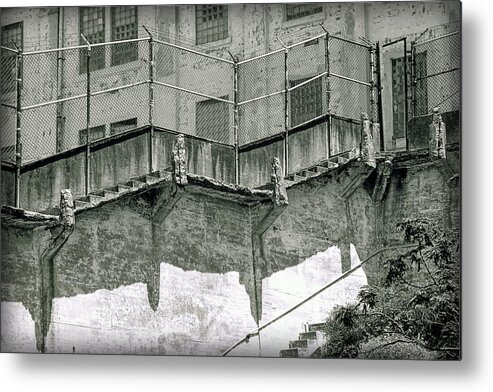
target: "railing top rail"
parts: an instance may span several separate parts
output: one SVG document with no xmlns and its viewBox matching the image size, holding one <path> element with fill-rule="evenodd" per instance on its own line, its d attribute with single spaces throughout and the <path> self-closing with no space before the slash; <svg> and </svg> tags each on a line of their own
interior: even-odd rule
<svg viewBox="0 0 493 392">
<path fill-rule="evenodd" d="M 220 355 L 225 356 L 234 349 L 251 338 L 258 335 L 261 331 L 279 320 L 292 312 L 321 293 L 340 281 L 352 274 L 370 260 L 379 254 L 388 251 L 395 250 L 416 248 L 416 245 L 413 244 L 409 245 L 401 245 L 383 248 L 376 251 L 358 264 L 347 271 L 326 285 L 278 316 L 254 330 L 243 338 L 235 343 Z"/>
<path fill-rule="evenodd" d="M 9 51 L 14 53 L 18 53 L 19 51 L 19 50 L 12 48 L 11 48 L 4 46 L 0 46 L 1 49 L 4 50 Z"/>
<path fill-rule="evenodd" d="M 414 46 L 418 46 L 424 44 L 434 41 L 442 39 L 459 34 L 460 34 L 460 31 L 457 31 L 450 33 L 423 41 L 419 42 L 414 42 Z"/>
<path fill-rule="evenodd" d="M 80 45 L 64 47 L 42 50 L 27 52 L 23 52 L 23 55 L 33 55 L 65 51 L 71 50 L 86 49 L 88 45 L 84 44 L 85 45 Z M 147 41 L 150 39 L 147 37 L 145 38 L 138 38 L 125 40 L 105 42 L 100 43 L 90 44 L 91 47 L 105 46 L 109 46 L 118 44 L 122 44 L 126 43 L 143 41 Z"/>
<path fill-rule="evenodd" d="M 204 53 L 188 48 L 174 44 L 162 40 L 156 39 L 154 39 L 154 42 L 158 43 L 175 48 L 181 50 L 185 51 L 198 55 L 218 61 L 233 65 L 234 63 L 233 61 L 224 59 L 213 55 L 211 55 Z"/>
<path fill-rule="evenodd" d="M 340 40 L 346 42 L 363 47 L 367 49 L 371 49 L 371 45 L 364 43 L 359 42 L 346 38 L 338 36 L 330 35 L 329 34 L 329 38 Z"/>
<path fill-rule="evenodd" d="M 297 43 L 291 44 L 292 45 L 287 45 L 287 48 L 288 50 L 293 48 L 304 44 L 315 40 L 323 37 L 327 36 L 327 33 L 323 33 L 306 39 Z"/>
<path fill-rule="evenodd" d="M 238 65 L 244 64 L 252 61 L 256 60 L 272 55 L 282 52 L 284 53 L 285 52 L 285 48 L 281 48 L 273 51 L 268 52 L 261 55 L 256 56 L 251 58 L 246 59 L 238 62 Z"/>
</svg>

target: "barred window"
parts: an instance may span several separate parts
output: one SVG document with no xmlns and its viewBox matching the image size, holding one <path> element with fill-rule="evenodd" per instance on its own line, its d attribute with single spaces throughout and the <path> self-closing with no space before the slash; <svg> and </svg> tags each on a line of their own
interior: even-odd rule
<svg viewBox="0 0 493 392">
<path fill-rule="evenodd" d="M 16 78 L 17 80 L 16 71 L 16 53 L 2 49 L 1 54 L 1 92 L 4 93 L 15 91 L 16 87 Z M 16 44 L 21 50 L 23 47 L 23 29 L 22 22 L 12 24 L 1 27 L 1 46 L 2 46 L 14 49 Z"/>
<path fill-rule="evenodd" d="M 133 39 L 138 37 L 138 21 L 137 6 L 116 6 L 111 8 L 111 40 L 115 41 Z M 111 65 L 118 65 L 137 60 L 138 58 L 138 42 L 131 42 L 129 43 L 117 44 L 112 46 L 112 56 Z"/>
<path fill-rule="evenodd" d="M 293 127 L 313 119 L 322 115 L 323 108 L 322 99 L 322 79 L 318 78 L 298 88 L 291 91 L 291 103 L 290 107 L 291 127 Z M 305 78 L 289 82 L 291 87 L 293 87 L 309 79 L 310 78 Z"/>
<path fill-rule="evenodd" d="M 101 126 L 97 126 L 89 128 L 89 142 L 101 139 L 105 137 L 105 132 L 106 126 L 104 125 L 99 125 Z M 87 129 L 84 129 L 79 131 L 79 144 L 82 145 L 86 144 L 86 141 Z"/>
<path fill-rule="evenodd" d="M 319 13 L 323 12 L 322 11 L 322 4 L 308 4 L 305 3 L 301 4 L 286 4 L 286 18 L 288 21 Z"/>
<path fill-rule="evenodd" d="M 105 12 L 104 7 L 79 7 L 79 25 L 80 33 L 92 44 L 105 42 Z M 101 69 L 105 67 L 105 46 L 99 46 L 91 49 L 90 70 L 93 71 Z M 84 48 L 80 50 L 80 73 L 86 73 L 86 64 L 87 49 Z M 85 41 L 80 37 L 80 44 L 85 46 Z"/>
<path fill-rule="evenodd" d="M 132 118 L 130 119 L 129 119 L 113 123 L 110 124 L 110 135 L 113 135 L 121 133 L 128 130 L 133 129 L 137 127 L 137 118 Z"/>
<path fill-rule="evenodd" d="M 204 44 L 210 42 L 217 41 L 228 37 L 228 5 L 196 5 L 196 44 Z"/>
<path fill-rule="evenodd" d="M 228 103 L 223 102 L 210 99 L 196 103 L 196 136 L 224 143 L 229 143 L 229 112 Z M 229 99 L 225 96 L 220 99 Z"/>
</svg>

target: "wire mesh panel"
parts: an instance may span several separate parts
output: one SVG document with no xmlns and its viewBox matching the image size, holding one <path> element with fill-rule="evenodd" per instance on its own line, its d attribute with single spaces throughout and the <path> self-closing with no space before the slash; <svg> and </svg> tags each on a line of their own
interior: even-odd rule
<svg viewBox="0 0 493 392">
<path fill-rule="evenodd" d="M 371 109 L 371 81 L 372 77 L 370 64 L 371 58 L 370 48 L 368 46 L 352 42 L 331 36 L 329 39 L 331 83 L 331 113 L 340 116 L 359 120 L 362 112 L 370 113 Z"/>
<path fill-rule="evenodd" d="M 0 74 L 0 101 L 2 104 L 14 106 L 16 105 L 16 95 L 17 91 L 16 87 L 17 73 L 17 52 L 5 47 L 0 47 L 0 54 L 1 69 Z"/>
<path fill-rule="evenodd" d="M 285 99 L 284 94 L 278 94 L 246 103 L 239 106 L 239 144 L 244 145 L 271 136 L 284 132 L 285 128 L 285 120 L 284 103 Z"/>
<path fill-rule="evenodd" d="M 51 104 L 24 110 L 22 114 L 21 136 L 22 150 L 22 161 L 26 162 L 55 154 L 57 152 L 56 148 L 57 126 L 57 103 L 51 103 Z"/>
<path fill-rule="evenodd" d="M 2 104 L 0 106 L 0 134 L 1 160 L 4 161 L 15 162 L 15 152 L 16 130 L 16 109 L 11 106 L 6 106 Z"/>
<path fill-rule="evenodd" d="M 439 106 L 442 112 L 446 112 L 458 110 L 460 106 L 460 34 L 456 32 L 438 38 L 415 44 L 414 49 L 414 61 L 413 65 L 415 77 L 413 87 L 415 89 L 414 96 L 414 116 L 429 114 L 434 107 Z"/>
<path fill-rule="evenodd" d="M 105 92 L 96 92 L 91 96 L 90 125 L 90 134 L 89 138 L 91 141 L 115 135 L 148 124 L 148 85 L 145 83 L 126 88 L 115 89 Z M 86 135 L 85 122 L 82 122 L 79 126 L 74 128 L 78 135 L 81 142 L 85 143 L 83 136 Z"/>
<path fill-rule="evenodd" d="M 285 51 L 281 50 L 246 62 L 240 63 L 238 69 L 239 130 L 239 145 L 245 144 L 280 133 L 284 131 L 285 114 L 284 110 L 285 100 Z"/>
<path fill-rule="evenodd" d="M 172 87 L 157 84 L 154 88 L 155 105 L 154 116 L 154 122 L 156 126 L 181 133 L 195 136 L 213 141 L 229 144 L 233 144 L 233 105 L 224 101 L 227 97 L 218 97 L 222 100 L 211 99 L 187 92 L 178 90 Z"/>
<path fill-rule="evenodd" d="M 232 63 L 180 48 L 162 41 L 157 41 L 155 47 L 155 77 L 154 98 L 155 102 L 154 117 L 155 125 L 178 132 L 233 145 L 233 104 L 234 68 Z"/>
<path fill-rule="evenodd" d="M 288 53 L 289 97 L 289 124 L 291 128 L 321 116 L 327 112 L 326 87 L 326 42 L 323 36 L 310 41 L 291 47 Z"/>
</svg>

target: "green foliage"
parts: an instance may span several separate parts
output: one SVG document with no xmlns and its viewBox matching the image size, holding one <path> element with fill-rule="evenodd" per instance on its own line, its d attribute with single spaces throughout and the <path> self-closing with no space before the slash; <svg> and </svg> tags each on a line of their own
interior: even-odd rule
<svg viewBox="0 0 493 392">
<path fill-rule="evenodd" d="M 336 307 L 331 313 L 326 323 L 327 342 L 324 350 L 327 357 L 340 358 L 371 357 L 390 358 L 425 358 L 460 359 L 460 269 L 458 253 L 458 237 L 451 232 L 440 231 L 426 219 L 408 219 L 398 224 L 397 229 L 403 232 L 405 242 L 416 245 L 414 249 L 385 261 L 386 274 L 381 284 L 363 287 L 358 296 L 358 304 Z"/>
</svg>

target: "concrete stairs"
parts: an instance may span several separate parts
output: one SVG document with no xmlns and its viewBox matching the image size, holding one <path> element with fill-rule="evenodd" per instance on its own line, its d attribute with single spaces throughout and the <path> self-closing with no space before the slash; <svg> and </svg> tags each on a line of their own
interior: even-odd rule
<svg viewBox="0 0 493 392">
<path fill-rule="evenodd" d="M 289 187 L 296 183 L 303 181 L 311 177 L 314 177 L 343 165 L 349 161 L 348 154 L 345 154 L 345 156 L 341 156 L 333 157 L 328 160 L 325 160 L 313 166 L 288 175 L 285 177 L 284 182 L 286 187 Z"/>
<path fill-rule="evenodd" d="M 126 194 L 140 190 L 161 182 L 171 180 L 172 176 L 171 168 L 166 168 L 168 169 L 159 170 L 139 177 L 133 178 L 126 182 L 120 183 L 115 186 L 96 191 L 90 192 L 87 196 L 78 198 L 74 200 L 75 210 L 78 211 L 94 207 L 100 204 L 120 197 Z"/>
<path fill-rule="evenodd" d="M 288 349 L 281 350 L 279 354 L 280 358 L 306 358 L 318 356 L 325 341 L 323 332 L 324 323 L 319 323 L 315 324 L 310 324 L 306 326 L 305 331 L 299 334 L 298 340 L 290 341 Z"/>
</svg>

